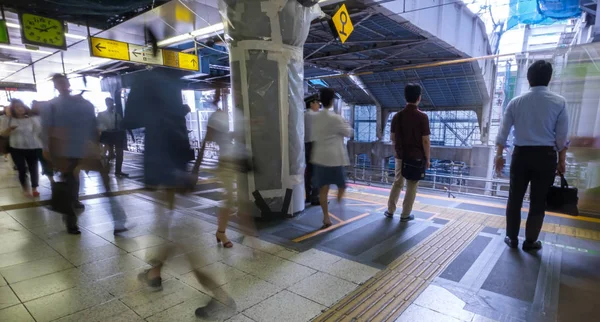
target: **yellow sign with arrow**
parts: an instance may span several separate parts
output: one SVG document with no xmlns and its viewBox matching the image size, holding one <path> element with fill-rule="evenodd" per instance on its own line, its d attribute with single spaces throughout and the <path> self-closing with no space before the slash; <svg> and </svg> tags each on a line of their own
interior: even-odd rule
<svg viewBox="0 0 600 322">
<path fill-rule="evenodd" d="M 90 50 L 91 56 L 119 60 L 155 65 L 159 65 L 193 71 L 200 71 L 199 57 L 197 55 L 163 49 L 158 49 L 155 56 L 152 52 L 152 48 L 109 39 L 94 37 L 90 37 Z"/>
</svg>

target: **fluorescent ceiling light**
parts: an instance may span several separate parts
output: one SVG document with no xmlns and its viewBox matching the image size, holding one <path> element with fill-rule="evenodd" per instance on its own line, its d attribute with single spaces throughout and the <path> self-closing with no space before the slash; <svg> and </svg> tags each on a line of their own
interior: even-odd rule
<svg viewBox="0 0 600 322">
<path fill-rule="evenodd" d="M 6 26 L 8 27 L 20 29 L 20 25 L 15 23 L 7 22 L 6 21 Z"/>
<path fill-rule="evenodd" d="M 18 47 L 6 45 L 0 45 L 0 48 L 5 49 L 18 51 L 22 51 L 35 53 L 44 54 L 53 54 L 53 52 L 46 51 L 40 50 L 35 50 L 29 49 L 22 47 Z"/>
<path fill-rule="evenodd" d="M 85 36 L 78 35 L 67 33 L 65 33 L 65 36 L 68 38 L 76 39 L 80 40 L 84 40 L 88 38 Z"/>
<path fill-rule="evenodd" d="M 158 46 L 163 47 L 172 45 L 190 40 L 201 37 L 209 36 L 215 33 L 220 33 L 224 31 L 224 27 L 223 23 L 218 23 L 194 31 L 162 40 L 158 42 Z"/>
<path fill-rule="evenodd" d="M 87 37 L 85 36 L 78 35 L 69 33 L 65 33 L 65 36 L 68 38 L 76 39 L 81 40 L 87 39 Z M 9 22 L 6 22 L 6 26 L 9 27 L 19 29 L 22 27 L 18 24 Z"/>
<path fill-rule="evenodd" d="M 25 67 L 25 66 L 29 66 L 29 64 L 15 62 L 9 61 L 6 61 L 2 62 L 2 64 L 18 66 Z"/>
</svg>

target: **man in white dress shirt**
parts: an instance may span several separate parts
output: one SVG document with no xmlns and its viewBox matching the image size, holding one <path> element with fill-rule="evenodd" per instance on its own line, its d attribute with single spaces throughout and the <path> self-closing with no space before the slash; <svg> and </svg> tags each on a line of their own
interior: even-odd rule
<svg viewBox="0 0 600 322">
<path fill-rule="evenodd" d="M 344 167 L 350 165 L 347 149 L 344 143 L 344 138 L 353 136 L 353 129 L 342 117 L 334 112 L 332 108 L 336 95 L 334 91 L 328 87 L 320 91 L 320 98 L 323 108 L 313 119 L 313 127 L 312 132 L 314 143 L 311 160 L 312 160 L 314 175 L 314 183 L 319 190 L 320 204 L 322 208 L 324 217 L 322 229 L 326 229 L 332 225 L 328 209 L 328 198 L 329 186 L 333 184 L 337 186 L 338 190 L 337 199 L 339 203 L 343 197 L 346 188 L 345 171 Z"/>
</svg>

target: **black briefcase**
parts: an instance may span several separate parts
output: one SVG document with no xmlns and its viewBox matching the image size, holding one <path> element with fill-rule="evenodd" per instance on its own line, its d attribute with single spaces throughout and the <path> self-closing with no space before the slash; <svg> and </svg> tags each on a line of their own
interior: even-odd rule
<svg viewBox="0 0 600 322">
<path fill-rule="evenodd" d="M 52 192 L 50 205 L 53 211 L 63 214 L 68 215 L 73 215 L 74 211 L 73 207 L 74 201 L 68 185 L 66 182 L 55 182 L 51 184 L 51 190 Z"/>
<path fill-rule="evenodd" d="M 569 187 L 567 182 L 563 175 L 560 173 L 561 181 L 561 186 L 551 186 L 547 195 L 547 205 L 546 210 L 566 214 L 574 216 L 578 216 L 579 212 L 577 207 L 578 203 L 578 189 L 574 187 Z"/>
</svg>

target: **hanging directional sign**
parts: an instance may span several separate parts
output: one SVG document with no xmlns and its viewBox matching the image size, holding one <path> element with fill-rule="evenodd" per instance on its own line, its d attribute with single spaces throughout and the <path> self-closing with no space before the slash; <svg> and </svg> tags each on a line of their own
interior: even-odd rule
<svg viewBox="0 0 600 322">
<path fill-rule="evenodd" d="M 352 33 L 354 29 L 354 27 L 347 9 L 345 4 L 343 4 L 334 15 L 332 18 L 332 22 L 334 27 L 335 32 L 339 37 L 341 42 L 345 43 L 348 38 Z"/>
<path fill-rule="evenodd" d="M 163 59 L 162 50 L 158 49 L 156 56 L 153 53 L 152 47 L 141 46 L 137 45 L 129 44 L 130 61 L 138 62 L 142 63 L 159 65 L 163 65 Z"/>
<path fill-rule="evenodd" d="M 199 70 L 199 65 L 198 58 L 200 58 L 196 55 L 185 53 L 179 52 L 178 55 L 179 68 L 189 70 Z"/>
<path fill-rule="evenodd" d="M 90 44 L 92 57 L 93 56 L 104 58 L 114 59 L 121 60 L 129 60 L 130 56 L 129 54 L 128 43 L 107 39 L 92 37 L 90 37 Z"/>
<path fill-rule="evenodd" d="M 179 52 L 163 49 L 158 49 L 155 56 L 151 47 L 137 45 L 119 41 L 94 37 L 90 37 L 90 51 L 92 56 L 111 59 L 128 61 L 147 64 L 165 66 L 193 71 L 200 71 L 199 58 L 197 55 Z"/>
</svg>

